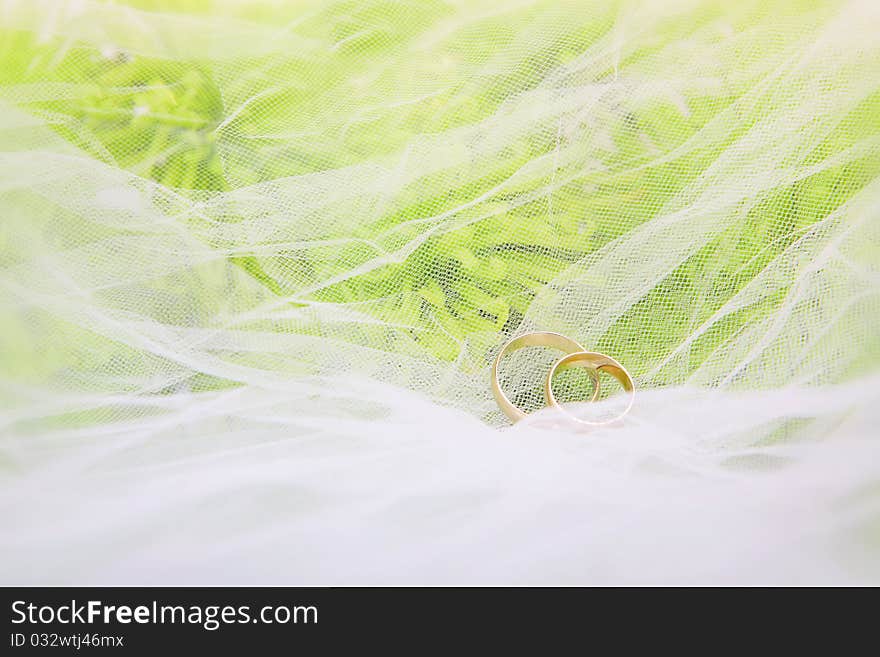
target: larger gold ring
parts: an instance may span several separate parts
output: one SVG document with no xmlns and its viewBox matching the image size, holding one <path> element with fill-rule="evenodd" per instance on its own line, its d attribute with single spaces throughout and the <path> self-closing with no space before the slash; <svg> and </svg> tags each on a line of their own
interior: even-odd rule
<svg viewBox="0 0 880 657">
<path fill-rule="evenodd" d="M 620 363 L 614 359 L 601 353 L 581 351 L 566 355 L 560 359 L 550 368 L 545 383 L 545 398 L 548 405 L 562 412 L 572 420 L 584 425 L 595 426 L 607 425 L 616 422 L 629 412 L 633 404 L 634 398 L 634 383 L 630 375 Z M 588 368 L 589 373 L 597 375 L 599 370 L 606 371 L 619 381 L 623 387 L 629 393 L 629 400 L 625 409 L 617 415 L 609 419 L 603 420 L 587 420 L 576 417 L 562 408 L 556 399 L 552 389 L 552 380 L 556 373 L 572 367 L 581 367 Z M 598 395 L 594 395 L 590 401 L 595 401 Z"/>
<path fill-rule="evenodd" d="M 584 353 L 584 348 L 577 342 L 560 334 L 551 332 L 532 332 L 512 339 L 503 346 L 494 360 L 492 368 L 492 388 L 493 394 L 499 406 L 508 418 L 515 422 L 527 417 L 527 413 L 514 405 L 502 391 L 498 375 L 498 366 L 504 356 L 519 349 L 530 346 L 544 346 L 559 350 L 567 354 Z M 595 386 L 592 402 L 599 398 L 599 379 L 598 372 L 595 368 L 590 370 Z"/>
</svg>

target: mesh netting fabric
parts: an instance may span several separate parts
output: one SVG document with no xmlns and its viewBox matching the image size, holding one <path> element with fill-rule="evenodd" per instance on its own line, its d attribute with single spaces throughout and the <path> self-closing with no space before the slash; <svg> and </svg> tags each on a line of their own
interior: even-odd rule
<svg viewBox="0 0 880 657">
<path fill-rule="evenodd" d="M 614 581 L 752 577 L 762 580 L 880 578 L 880 451 L 876 439 L 880 337 L 880 8 L 875 2 L 599 2 L 199 1 L 24 1 L 0 3 L 0 471 L 5 491 L 0 509 L 15 531 L 0 568 L 6 581 L 128 581 L 157 577 L 351 581 Z M 641 393 L 627 424 L 583 435 L 544 413 L 510 432 L 489 391 L 489 364 L 504 340 L 532 329 L 557 331 L 625 363 Z M 542 406 L 541 380 L 552 354 L 517 352 L 501 372 L 510 396 L 529 409 Z M 640 548 L 658 537 L 663 550 L 646 562 Z M 560 395 L 576 400 L 584 381 L 571 378 Z M 70 546 L 67 557 L 46 568 L 59 543 Z"/>
</svg>

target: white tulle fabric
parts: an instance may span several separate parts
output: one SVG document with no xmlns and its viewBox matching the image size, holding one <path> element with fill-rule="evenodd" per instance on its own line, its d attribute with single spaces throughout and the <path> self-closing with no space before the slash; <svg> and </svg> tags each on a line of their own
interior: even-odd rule
<svg viewBox="0 0 880 657">
<path fill-rule="evenodd" d="M 79 2 L 0 3 L 3 26 L 46 44 L 39 65 L 79 48 L 89 57 L 136 57 L 208 62 L 224 108 L 208 131 L 223 168 L 225 189 L 188 189 L 156 181 L 138 143 L 114 153 L 83 122 L 45 101 L 91 102 L 87 82 L 21 79 L 0 86 L 0 583 L 531 584 L 632 583 L 880 583 L 880 183 L 874 174 L 880 149 L 878 10 L 874 2 L 838 2 L 800 13 L 683 1 L 632 3 L 461 3 L 413 27 L 405 45 L 380 55 L 364 44 L 359 66 L 334 64 L 360 38 L 405 24 L 379 20 L 334 43 L 297 30 L 336 2 L 292 3 L 284 22 L 261 21 L 239 3 L 220 3 L 211 16 Z M 620 425 L 582 433 L 548 410 L 508 428 L 489 394 L 490 357 L 510 335 L 534 329 L 561 331 L 591 348 L 607 348 L 635 374 L 639 388 L 633 412 Z M 456 333 L 441 316 L 405 309 L 412 298 L 430 299 L 431 282 L 464 294 L 481 274 L 438 268 L 436 256 L 485 238 L 479 228 L 506 216 L 511 242 L 560 250 L 582 238 L 557 226 L 582 220 L 593 241 L 561 268 L 534 255 L 533 292 L 521 317 L 493 325 L 464 301 L 457 313 L 475 322 Z M 504 373 L 510 394 L 531 395 L 546 364 L 522 359 Z M 474 198 L 447 193 L 521 158 L 523 164 Z M 328 71 L 319 95 L 289 111 L 306 71 Z M 585 34 L 595 34 L 558 59 L 541 54 L 576 26 Z M 459 121 L 490 82 L 504 93 L 483 116 Z M 841 181 L 805 201 L 801 182 L 840 171 Z M 860 181 L 831 206 L 822 205 L 850 180 Z M 439 98 L 424 125 L 412 117 Z M 651 112 L 661 112 L 664 129 L 651 133 Z M 597 220 L 579 214 L 598 197 Z M 386 136 L 365 142 L 369 124 Z M 512 90 L 498 81 L 522 73 Z M 400 274 L 400 288 L 380 277 Z"/>
</svg>

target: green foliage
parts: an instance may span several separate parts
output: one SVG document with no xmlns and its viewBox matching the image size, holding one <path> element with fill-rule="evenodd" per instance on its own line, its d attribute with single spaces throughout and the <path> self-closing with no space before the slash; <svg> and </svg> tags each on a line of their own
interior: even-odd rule
<svg viewBox="0 0 880 657">
<path fill-rule="evenodd" d="M 405 335 L 433 356 L 450 361 L 460 357 L 466 339 L 488 348 L 517 327 L 537 295 L 562 274 L 686 199 L 722 156 L 776 106 L 778 91 L 755 92 L 767 72 L 759 60 L 738 63 L 739 50 L 765 27 L 763 14 L 747 7 L 731 11 L 710 3 L 684 20 L 671 16 L 642 44 L 592 66 L 577 64 L 586 53 L 599 58 L 613 41 L 616 6 L 595 7 L 588 22 L 574 3 L 542 3 L 510 16 L 492 12 L 461 30 L 446 3 L 345 2 L 315 4 L 289 30 L 303 48 L 260 53 L 259 44 L 232 65 L 197 52 L 188 57 L 165 57 L 87 40 L 39 39 L 35 33 L 8 27 L 0 31 L 0 83 L 17 104 L 46 119 L 58 134 L 96 159 L 118 166 L 194 200 L 251 185 L 373 163 L 387 173 L 390 189 L 350 206 L 315 208 L 315 225 L 329 212 L 349 217 L 292 247 L 262 248 L 273 242 L 243 246 L 227 258 L 292 308 L 316 302 L 350 305 L 391 325 L 407 327 Z M 720 231 L 652 285 L 601 334 L 598 345 L 645 372 L 683 341 L 808 229 L 836 210 L 877 175 L 877 159 L 865 156 L 784 182 L 750 200 L 739 221 Z M 808 151 L 779 166 L 803 168 L 829 161 L 877 133 L 878 95 L 839 117 L 839 125 Z M 688 45 L 718 55 L 718 80 L 677 86 L 668 80 L 639 87 L 654 61 L 675 56 Z M 694 369 L 741 329 L 781 302 L 781 291 L 712 325 L 690 348 L 687 369 Z M 199 16 L 215 10 L 212 2 L 137 1 L 128 4 L 151 12 L 174 11 Z M 257 26 L 289 21 L 284 4 L 256 3 L 247 10 L 230 6 Z M 776 21 L 816 21 L 827 11 L 812 3 L 776 3 Z M 437 153 L 436 166 L 411 176 L 407 160 L 413 148 Z M 575 102 L 570 110 L 541 114 L 544 102 L 564 103 L 565 94 L 595 94 L 596 102 Z M 747 36 L 728 47 L 721 27 Z M 233 208 L 221 218 L 230 225 L 244 220 Z M 146 39 L 134 21 L 129 42 Z M 293 224 L 282 242 L 301 238 Z M 37 84 L 56 93 L 27 93 Z"/>
</svg>

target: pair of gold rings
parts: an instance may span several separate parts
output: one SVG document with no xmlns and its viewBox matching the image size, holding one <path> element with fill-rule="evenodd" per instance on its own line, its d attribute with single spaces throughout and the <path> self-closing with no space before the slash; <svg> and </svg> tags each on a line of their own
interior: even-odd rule
<svg viewBox="0 0 880 657">
<path fill-rule="evenodd" d="M 492 390 L 498 404 L 508 418 L 515 422 L 525 418 L 527 413 L 513 404 L 501 389 L 498 373 L 499 364 L 505 356 L 524 347 L 535 346 L 551 347 L 566 354 L 552 365 L 545 379 L 544 392 L 546 404 L 562 412 L 570 419 L 580 424 L 591 426 L 607 425 L 616 422 L 629 412 L 634 400 L 634 384 L 632 378 L 623 366 L 613 358 L 600 353 L 587 351 L 577 342 L 561 334 L 550 332 L 532 332 L 512 339 L 503 346 L 494 361 L 492 368 Z M 599 398 L 600 390 L 599 371 L 605 371 L 619 381 L 629 397 L 627 404 L 622 412 L 608 419 L 598 420 L 588 420 L 576 417 L 563 409 L 558 402 L 553 391 L 553 379 L 556 374 L 564 370 L 575 367 L 586 368 L 594 384 L 594 391 L 589 401 L 594 402 Z"/>
</svg>

